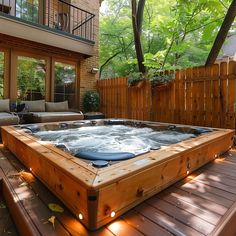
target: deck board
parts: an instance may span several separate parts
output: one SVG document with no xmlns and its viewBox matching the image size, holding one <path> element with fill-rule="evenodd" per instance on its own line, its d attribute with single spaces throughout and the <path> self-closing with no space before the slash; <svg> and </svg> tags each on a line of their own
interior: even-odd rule
<svg viewBox="0 0 236 236">
<path fill-rule="evenodd" d="M 130 211 L 122 216 L 122 220 L 123 218 L 127 223 L 135 228 L 139 229 L 139 231 L 148 236 L 158 235 L 159 236 L 168 236 L 173 235 L 165 229 L 154 223 L 150 220 L 146 218 L 137 212 L 133 210 Z"/>
<path fill-rule="evenodd" d="M 16 227 L 6 206 L 6 203 L 2 196 L 0 194 L 0 235 L 3 236 L 9 236 L 9 235 L 13 236 L 17 236 L 18 234 Z"/>
<path fill-rule="evenodd" d="M 198 196 L 224 206 L 227 207 L 228 207 L 232 206 L 233 202 L 233 201 L 228 199 L 223 196 L 220 196 L 218 195 L 216 190 L 211 187 L 211 192 L 209 191 L 206 192 L 206 185 L 196 181 L 194 182 L 192 181 L 185 184 L 180 183 L 180 185 L 175 185 L 178 187 L 182 190 L 186 191 L 190 193 Z M 209 189 L 208 187 L 207 191 Z"/>
<path fill-rule="evenodd" d="M 219 220 L 220 220 L 221 216 L 221 215 L 209 211 L 205 209 L 203 209 L 190 203 L 186 202 L 183 200 L 169 194 L 170 195 L 163 196 L 159 198 L 165 201 L 178 207 L 179 209 L 177 209 L 177 210 L 181 209 L 188 212 L 198 216 L 200 218 L 214 225 L 216 225 Z M 160 195 L 156 196 L 159 197 L 159 196 Z"/>
<path fill-rule="evenodd" d="M 235 212 L 236 200 L 236 151 L 232 150 L 228 155 L 205 166 L 188 177 L 142 203 L 106 226 L 94 232 L 88 231 L 56 197 L 38 180 L 27 171 L 21 172 L 24 168 L 20 162 L 7 150 L 0 146 L 0 167 L 3 171 L 5 178 L 15 191 L 24 209 L 31 218 L 31 220 L 41 235 L 72 235 L 95 236 L 135 236 L 148 235 L 152 236 L 185 235 L 210 235 L 215 232 L 219 233 L 223 224 L 230 226 L 225 222 L 228 218 L 233 216 L 232 212 Z M 0 235 L 9 235 L 1 233 L 6 227 L 6 225 L 10 227 L 13 236 L 17 235 L 16 229 L 12 221 L 6 222 L 1 217 L 2 214 L 7 214 L 7 209 L 0 207 Z M 64 213 L 51 212 L 47 206 L 50 203 L 56 203 L 64 208 Z M 46 220 L 52 215 L 56 215 L 55 228 Z M 231 222 L 230 235 L 236 235 L 236 227 Z M 2 200 L 2 194 L 0 191 L 0 203 Z M 221 232 L 229 232 L 224 230 Z"/>
<path fill-rule="evenodd" d="M 214 225 L 200 218 L 195 214 L 189 213 L 189 212 L 182 209 L 181 211 L 177 206 L 176 206 L 164 201 L 165 200 L 155 198 L 151 198 L 151 199 L 147 201 L 147 203 L 159 210 L 163 212 L 164 212 L 170 216 L 174 217 L 175 219 L 189 227 L 190 227 L 199 232 L 205 235 L 209 234 L 214 229 Z"/>
</svg>

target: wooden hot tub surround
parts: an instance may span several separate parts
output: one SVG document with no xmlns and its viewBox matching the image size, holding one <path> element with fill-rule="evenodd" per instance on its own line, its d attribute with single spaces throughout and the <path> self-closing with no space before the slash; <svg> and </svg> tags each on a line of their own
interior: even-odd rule
<svg viewBox="0 0 236 236">
<path fill-rule="evenodd" d="M 3 144 L 29 169 L 59 198 L 63 201 L 68 208 L 76 215 L 87 228 L 94 230 L 106 224 L 141 202 L 186 176 L 203 165 L 213 160 L 220 154 L 226 151 L 231 147 L 234 131 L 225 129 L 218 129 L 191 139 L 156 150 L 136 157 L 132 159 L 119 162 L 104 168 L 96 168 L 80 159 L 74 157 L 68 153 L 57 148 L 53 145 L 46 142 L 41 141 L 18 127 L 9 126 L 7 127 L 2 127 L 2 134 Z M 141 122 L 144 124 L 149 124 L 153 127 L 167 126 L 168 124 L 149 122 Z M 56 122 L 51 124 L 46 124 L 48 127 L 58 125 Z M 73 122 L 68 122 L 68 124 L 73 124 Z"/>
</svg>

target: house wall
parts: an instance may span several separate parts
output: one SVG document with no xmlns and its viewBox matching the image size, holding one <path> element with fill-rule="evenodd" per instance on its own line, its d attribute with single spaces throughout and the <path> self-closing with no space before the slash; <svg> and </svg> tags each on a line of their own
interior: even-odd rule
<svg viewBox="0 0 236 236">
<path fill-rule="evenodd" d="M 92 74 L 88 72 L 93 68 L 99 68 L 99 15 L 100 1 L 98 0 L 92 0 L 94 1 L 88 0 L 71 0 L 71 4 L 76 6 L 82 9 L 90 12 L 96 15 L 95 19 L 94 20 L 94 37 L 95 41 L 94 50 L 94 55 L 91 57 L 85 60 L 81 61 L 80 68 L 81 68 L 80 73 L 80 99 L 82 105 L 82 99 L 86 91 L 91 90 L 96 90 L 96 82 L 98 79 L 98 73 L 96 74 Z"/>
<path fill-rule="evenodd" d="M 71 4 L 76 6 L 91 13 L 95 14 L 94 23 L 94 36 L 95 44 L 92 48 L 92 53 L 90 53 L 90 57 L 79 53 L 74 51 L 64 50 L 57 47 L 49 46 L 35 42 L 14 37 L 8 35 L 0 34 L 0 51 L 6 50 L 9 53 L 5 54 L 10 56 L 8 57 L 11 58 L 15 55 L 16 51 L 24 53 L 30 53 L 31 55 L 47 57 L 48 59 L 48 65 L 51 65 L 53 60 L 59 58 L 60 60 L 67 61 L 67 60 L 76 63 L 77 67 L 78 74 L 77 89 L 77 107 L 81 108 L 82 101 L 84 93 L 89 90 L 96 90 L 96 82 L 98 78 L 98 73 L 94 74 L 90 73 L 92 68 L 98 68 L 98 54 L 99 18 L 99 6 L 100 8 L 99 0 L 87 1 L 89 0 L 71 0 Z M 16 79 L 16 74 L 10 71 L 7 80 L 11 87 L 15 83 Z M 10 92 L 5 95 L 5 97 L 10 97 L 13 101 L 16 97 L 16 93 L 13 88 L 9 88 L 5 90 Z M 12 65 L 12 62 L 9 58 L 7 66 L 10 68 L 14 68 L 15 65 Z M 48 80 L 53 80 L 53 74 L 50 71 Z M 47 100 L 52 100 L 52 89 L 49 94 Z"/>
</svg>

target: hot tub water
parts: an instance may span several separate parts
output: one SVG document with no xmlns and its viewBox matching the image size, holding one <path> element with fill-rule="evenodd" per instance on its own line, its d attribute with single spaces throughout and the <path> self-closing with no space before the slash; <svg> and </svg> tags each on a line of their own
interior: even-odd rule
<svg viewBox="0 0 236 236">
<path fill-rule="evenodd" d="M 105 126 L 104 125 L 100 126 L 83 127 L 63 130 L 45 131 L 40 131 L 33 134 L 35 135 L 43 141 L 47 141 L 51 142 L 56 145 L 63 145 L 74 155 L 79 152 L 101 152 L 105 153 L 107 152 L 111 153 L 122 152 L 128 152 L 133 154 L 138 155 L 145 153 L 151 150 L 155 150 L 167 145 L 174 144 L 187 139 L 196 137 L 197 135 L 190 133 L 183 133 L 176 131 L 172 130 L 156 131 L 154 129 L 145 127 L 146 128 L 138 128 L 130 126 L 120 125 L 109 125 Z"/>
</svg>

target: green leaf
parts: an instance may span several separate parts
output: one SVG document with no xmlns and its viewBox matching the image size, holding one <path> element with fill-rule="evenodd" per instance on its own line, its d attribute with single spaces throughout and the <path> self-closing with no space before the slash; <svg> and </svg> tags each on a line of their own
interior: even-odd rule
<svg viewBox="0 0 236 236">
<path fill-rule="evenodd" d="M 52 203 L 48 204 L 49 209 L 54 212 L 59 212 L 60 213 L 64 212 L 64 209 L 60 206 L 57 204 Z"/>
</svg>

